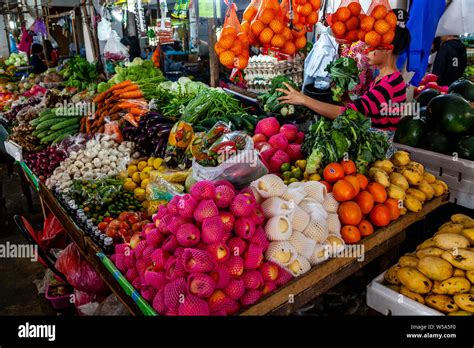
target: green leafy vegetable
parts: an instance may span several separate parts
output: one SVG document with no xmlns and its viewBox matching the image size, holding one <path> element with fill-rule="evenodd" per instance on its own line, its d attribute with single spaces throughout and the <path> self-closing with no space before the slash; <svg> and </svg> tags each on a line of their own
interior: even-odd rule
<svg viewBox="0 0 474 348">
<path fill-rule="evenodd" d="M 355 88 L 359 83 L 359 70 L 357 66 L 357 62 L 353 59 L 348 57 L 341 57 L 328 64 L 326 70 L 332 78 L 333 82 L 332 90 L 333 94 L 333 101 L 342 101 L 343 97 L 346 92 L 351 90 Z"/>
<path fill-rule="evenodd" d="M 282 104 L 277 100 L 285 94 L 276 90 L 281 88 L 286 89 L 283 83 L 286 83 L 298 90 L 298 86 L 291 80 L 285 76 L 276 76 L 271 80 L 270 87 L 269 91 L 259 97 L 259 100 L 263 103 L 265 112 L 276 113 L 280 113 L 284 116 L 286 116 L 294 114 L 295 109 L 293 105 Z"/>
</svg>

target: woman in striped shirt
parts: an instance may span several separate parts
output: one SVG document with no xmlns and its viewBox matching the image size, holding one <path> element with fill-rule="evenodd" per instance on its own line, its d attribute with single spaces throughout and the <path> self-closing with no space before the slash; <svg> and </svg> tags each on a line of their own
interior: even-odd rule
<svg viewBox="0 0 474 348">
<path fill-rule="evenodd" d="M 322 102 L 311 98 L 292 88 L 290 85 L 286 84 L 287 89 L 278 89 L 285 95 L 278 99 L 284 104 L 302 105 L 312 110 L 320 115 L 330 119 L 335 119 L 348 108 L 353 109 L 371 118 L 372 122 L 372 127 L 381 130 L 391 132 L 395 131 L 400 118 L 401 103 L 406 102 L 406 85 L 399 71 L 397 70 L 396 63 L 398 56 L 409 46 L 410 38 L 409 31 L 405 28 L 397 27 L 395 37 L 391 47 L 381 47 L 371 51 L 368 54 L 369 63 L 374 66 L 379 70 L 379 74 L 375 80 L 370 86 L 369 91 L 358 99 L 344 107 Z"/>
</svg>

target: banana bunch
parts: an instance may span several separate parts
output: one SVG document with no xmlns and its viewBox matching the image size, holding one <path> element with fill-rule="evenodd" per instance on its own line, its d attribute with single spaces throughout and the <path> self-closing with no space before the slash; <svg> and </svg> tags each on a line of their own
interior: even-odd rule
<svg viewBox="0 0 474 348">
<path fill-rule="evenodd" d="M 403 216 L 407 211 L 418 212 L 422 209 L 423 204 L 434 197 L 438 197 L 448 192 L 449 189 L 447 184 L 426 171 L 423 165 L 417 162 L 411 160 L 409 152 L 399 151 L 393 155 L 391 159 L 379 160 L 373 163 L 369 171 L 369 177 L 386 188 L 389 197 L 403 202 L 403 207 L 400 212 Z"/>
</svg>

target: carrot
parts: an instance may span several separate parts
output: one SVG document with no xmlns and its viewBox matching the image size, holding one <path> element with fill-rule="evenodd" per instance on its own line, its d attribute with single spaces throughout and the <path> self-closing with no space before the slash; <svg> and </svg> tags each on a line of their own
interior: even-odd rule
<svg viewBox="0 0 474 348">
<path fill-rule="evenodd" d="M 116 90 L 112 93 L 114 93 L 114 95 L 119 95 L 123 93 L 128 92 L 139 90 L 139 86 L 135 84 L 133 84 L 125 88 L 119 89 L 121 90 Z"/>
<path fill-rule="evenodd" d="M 132 81 L 128 80 L 121 82 L 115 85 L 108 89 L 108 92 L 112 92 L 116 90 L 124 88 L 130 86 L 132 83 Z"/>
<path fill-rule="evenodd" d="M 120 113 L 118 112 L 110 115 L 109 116 L 110 120 L 115 121 L 119 119 L 120 119 Z"/>
<path fill-rule="evenodd" d="M 146 114 L 147 110 L 145 109 L 133 107 L 129 109 L 129 113 L 135 116 L 141 116 L 145 114 Z"/>
<path fill-rule="evenodd" d="M 134 99 L 143 97 L 143 94 L 141 90 L 137 90 L 137 91 L 126 92 L 119 95 L 121 97 L 119 98 L 130 99 Z"/>
<path fill-rule="evenodd" d="M 89 134 L 91 130 L 91 126 L 89 117 L 86 117 L 85 125 L 86 133 Z"/>
<path fill-rule="evenodd" d="M 116 113 L 121 110 L 126 109 L 121 106 L 121 104 L 118 104 L 116 105 L 110 109 L 109 113 L 112 114 Z"/>
<path fill-rule="evenodd" d="M 105 128 L 105 125 L 101 125 L 97 132 L 98 133 L 103 133 Z"/>
<path fill-rule="evenodd" d="M 102 102 L 105 98 L 106 100 L 107 93 L 108 95 L 108 91 L 109 90 L 105 91 L 96 96 L 93 101 L 94 103 L 98 103 Z"/>
<path fill-rule="evenodd" d="M 81 118 L 80 124 L 80 128 L 79 133 L 84 133 L 85 131 L 85 121 L 87 117 L 88 117 L 90 116 L 85 116 Z"/>
<path fill-rule="evenodd" d="M 122 109 L 127 110 L 125 109 L 135 108 L 142 104 L 138 103 L 125 101 L 124 102 L 120 102 L 118 105 L 119 108 Z"/>
<path fill-rule="evenodd" d="M 138 123 L 135 119 L 135 118 L 132 114 L 128 113 L 124 116 L 124 119 L 134 126 L 137 127 L 138 127 Z"/>
</svg>

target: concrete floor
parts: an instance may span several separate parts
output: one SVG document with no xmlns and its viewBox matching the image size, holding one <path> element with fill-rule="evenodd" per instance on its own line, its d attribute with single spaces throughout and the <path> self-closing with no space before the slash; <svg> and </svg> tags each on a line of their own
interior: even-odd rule
<svg viewBox="0 0 474 348">
<path fill-rule="evenodd" d="M 33 281 L 44 277 L 45 269 L 39 262 L 32 262 L 28 259 L 14 258 L 2 258 L 0 262 L 0 315 L 56 315 L 56 313 L 45 299 L 43 294 L 38 294 L 37 288 Z M 26 244 L 26 241 L 15 226 L 12 218 L 14 214 L 24 215 L 35 228 L 42 228 L 43 218 L 39 201 L 37 194 L 33 194 L 33 212 L 28 212 L 26 197 L 22 194 L 20 177 L 16 168 L 12 178 L 8 177 L 6 163 L 0 163 L 0 182 L 3 186 L 3 191 L 6 202 L 7 213 L 9 217 L 7 228 L 0 228 L 0 244 L 4 245 L 8 242 L 18 244 Z"/>
</svg>

